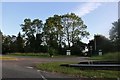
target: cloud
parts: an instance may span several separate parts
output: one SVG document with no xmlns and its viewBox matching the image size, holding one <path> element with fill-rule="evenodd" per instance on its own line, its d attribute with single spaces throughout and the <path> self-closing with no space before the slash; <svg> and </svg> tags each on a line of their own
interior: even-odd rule
<svg viewBox="0 0 120 80">
<path fill-rule="evenodd" d="M 120 0 L 87 0 L 85 1 L 87 2 L 82 5 L 76 7 L 75 10 L 72 11 L 77 14 L 77 15 L 81 17 L 89 13 L 90 13 L 96 9 L 100 6 L 101 6 L 101 2 L 118 2 Z"/>
<path fill-rule="evenodd" d="M 89 13 L 90 13 L 96 9 L 101 5 L 101 3 L 95 2 L 89 2 L 87 3 L 82 4 L 84 5 L 77 6 L 73 12 L 76 14 L 81 17 Z"/>
</svg>

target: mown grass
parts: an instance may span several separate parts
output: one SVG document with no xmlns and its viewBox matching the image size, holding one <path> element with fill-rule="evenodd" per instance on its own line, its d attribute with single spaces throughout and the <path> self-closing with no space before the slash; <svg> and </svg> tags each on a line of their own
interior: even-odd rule
<svg viewBox="0 0 120 80">
<path fill-rule="evenodd" d="M 116 52 L 114 53 L 107 53 L 101 56 L 94 56 L 89 59 L 97 60 L 101 60 L 114 61 L 120 61 L 120 52 Z"/>
<path fill-rule="evenodd" d="M 24 56 L 37 57 L 45 58 L 49 58 L 51 56 L 47 53 L 11 53 L 6 55 L 11 56 Z M 65 55 L 60 55 L 56 54 L 58 55 L 53 55 L 53 58 L 59 58 L 72 57 L 77 57 L 73 55 L 69 56 Z"/>
<path fill-rule="evenodd" d="M 81 70 L 78 68 L 68 67 L 60 66 L 60 64 L 67 63 L 67 64 L 70 63 L 69 64 L 74 62 L 49 62 L 51 63 L 44 63 L 36 64 L 36 68 L 38 68 L 38 69 L 47 71 L 51 72 L 55 72 L 67 74 L 72 75 L 77 77 L 92 78 L 120 78 L 119 73 L 120 75 L 120 71 L 105 70 Z"/>
<path fill-rule="evenodd" d="M 9 55 L 14 56 L 25 56 L 38 57 L 49 57 L 49 54 L 39 53 L 12 53 L 7 55 L 11 56 Z"/>
</svg>

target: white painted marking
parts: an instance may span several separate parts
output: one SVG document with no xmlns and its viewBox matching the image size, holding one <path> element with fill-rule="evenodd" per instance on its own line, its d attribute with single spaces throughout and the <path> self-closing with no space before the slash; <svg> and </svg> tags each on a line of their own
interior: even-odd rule
<svg viewBox="0 0 120 80">
<path fill-rule="evenodd" d="M 40 76 L 44 79 L 42 80 L 48 80 L 42 75 Z"/>
<path fill-rule="evenodd" d="M 42 74 L 41 76 L 43 80 L 47 80 Z M 34 68 L 29 66 L 26 68 L 32 69 Z M 42 70 L 37 70 L 37 72 L 40 72 Z"/>
<path fill-rule="evenodd" d="M 37 70 L 37 72 L 40 72 L 40 70 Z"/>
<path fill-rule="evenodd" d="M 41 75 L 41 76 L 43 80 L 47 80 L 42 74 Z M 42 70 L 37 70 L 37 72 L 40 72 Z"/>
<path fill-rule="evenodd" d="M 26 68 L 32 69 L 34 68 L 29 66 Z"/>
</svg>

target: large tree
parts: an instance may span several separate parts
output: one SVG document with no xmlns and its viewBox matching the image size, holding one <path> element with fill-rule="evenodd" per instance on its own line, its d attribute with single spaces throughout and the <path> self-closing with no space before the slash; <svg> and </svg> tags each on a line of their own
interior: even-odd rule
<svg viewBox="0 0 120 80">
<path fill-rule="evenodd" d="M 111 29 L 110 28 L 109 36 L 110 34 L 110 39 L 114 42 L 116 50 L 119 51 L 120 51 L 120 49 L 118 49 L 120 46 L 119 42 L 120 44 L 120 19 L 117 20 L 119 21 L 115 21 L 115 22 L 111 24 L 113 25 Z"/>
<path fill-rule="evenodd" d="M 33 21 L 30 19 L 25 19 L 23 24 L 21 24 L 22 28 L 22 30 L 24 33 L 25 39 L 26 37 L 26 44 L 25 48 L 27 51 L 28 52 L 29 51 L 36 52 L 36 48 L 38 48 L 39 47 L 40 43 L 37 44 L 36 42 L 39 42 L 37 40 L 39 40 L 38 37 L 39 34 L 42 34 L 42 28 L 43 24 L 41 20 L 37 19 L 34 19 Z"/>
<path fill-rule="evenodd" d="M 70 49 L 71 46 L 76 45 L 76 43 L 82 39 L 83 37 L 87 37 L 89 34 L 86 29 L 87 29 L 87 27 L 84 23 L 81 18 L 73 13 L 69 13 L 71 14 L 59 15 L 55 15 L 52 17 L 48 17 L 50 18 L 46 19 L 46 21 L 44 25 L 43 32 L 44 30 L 45 38 L 46 42 L 49 47 L 53 47 L 53 48 L 61 50 L 63 46 L 67 49 L 68 48 Z M 68 46 L 66 46 L 66 41 L 67 43 Z"/>
<path fill-rule="evenodd" d="M 68 14 L 62 15 L 62 25 L 64 28 L 64 38 L 67 42 L 68 43 L 68 47 L 69 49 L 71 45 L 70 44 L 74 45 L 75 42 L 82 39 L 84 37 L 88 36 L 89 34 L 86 30 L 87 26 L 86 26 L 81 18 L 73 13 Z"/>
<path fill-rule="evenodd" d="M 34 35 L 36 28 L 32 26 L 32 22 L 31 19 L 25 19 L 23 24 L 21 24 L 22 28 L 22 31 L 25 33 L 23 34 L 26 40 L 25 45 L 25 52 L 29 52 L 28 51 L 32 52 L 34 50 L 31 48 L 34 48 L 33 43 L 34 45 L 34 38 L 35 36 Z"/>
<path fill-rule="evenodd" d="M 46 21 L 46 23 L 44 25 L 44 30 L 43 28 L 45 36 L 45 37 L 47 44 L 48 45 L 53 47 L 56 48 L 59 46 L 61 46 L 63 33 L 61 23 L 61 16 L 57 15 L 52 16 L 54 17 L 49 17 Z"/>
<path fill-rule="evenodd" d="M 42 50 L 42 46 L 41 45 L 43 41 L 42 39 L 43 37 L 43 25 L 42 20 L 36 19 L 34 19 L 32 23 L 33 28 L 37 29 L 34 31 L 36 31 L 35 34 L 35 42 L 34 40 L 35 44 L 35 52 L 41 52 Z"/>
</svg>

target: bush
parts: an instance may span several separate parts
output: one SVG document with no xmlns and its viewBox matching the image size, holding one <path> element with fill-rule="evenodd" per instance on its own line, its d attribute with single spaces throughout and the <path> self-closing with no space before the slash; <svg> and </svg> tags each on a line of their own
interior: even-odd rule
<svg viewBox="0 0 120 80">
<path fill-rule="evenodd" d="M 51 58 L 52 57 L 54 57 L 52 56 L 58 52 L 53 48 L 49 48 L 48 52 Z"/>
<path fill-rule="evenodd" d="M 120 61 L 120 52 L 116 52 L 114 53 L 110 53 L 103 55 L 103 57 L 102 58 L 106 60 L 110 60 L 114 61 L 112 60 L 116 61 Z"/>
<path fill-rule="evenodd" d="M 95 56 L 91 57 L 91 59 L 100 60 L 115 61 L 120 61 L 120 52 L 115 52 L 113 53 L 108 53 L 104 54 L 101 56 Z"/>
</svg>

